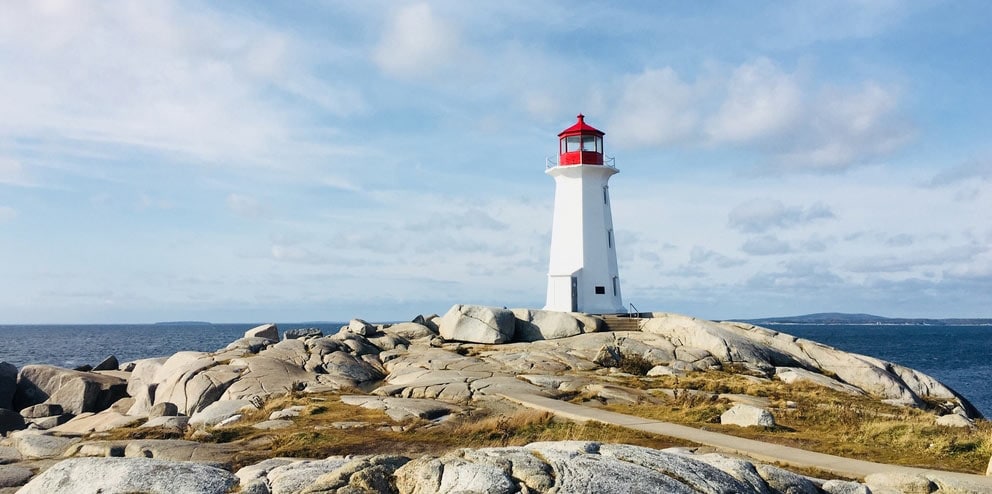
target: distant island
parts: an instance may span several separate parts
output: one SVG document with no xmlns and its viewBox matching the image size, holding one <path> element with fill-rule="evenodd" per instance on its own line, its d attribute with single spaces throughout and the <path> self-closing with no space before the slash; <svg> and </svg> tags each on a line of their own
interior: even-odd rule
<svg viewBox="0 0 992 494">
<path fill-rule="evenodd" d="M 157 322 L 153 325 L 162 326 L 212 326 L 213 324 L 209 322 L 203 321 L 168 321 L 164 322 Z"/>
<path fill-rule="evenodd" d="M 945 318 L 941 319 L 921 318 L 891 318 L 868 314 L 828 313 L 817 313 L 804 315 L 750 319 L 734 319 L 736 320 L 757 325 L 768 324 L 807 324 L 828 325 L 832 324 L 845 325 L 931 325 L 935 326 L 976 325 L 992 325 L 992 319 L 984 318 Z"/>
</svg>

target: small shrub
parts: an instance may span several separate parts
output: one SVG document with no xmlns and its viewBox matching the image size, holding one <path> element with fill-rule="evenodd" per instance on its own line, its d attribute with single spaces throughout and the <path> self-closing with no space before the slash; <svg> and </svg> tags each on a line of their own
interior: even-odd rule
<svg viewBox="0 0 992 494">
<path fill-rule="evenodd" d="M 630 354 L 628 355 L 622 355 L 619 367 L 620 370 L 626 373 L 641 376 L 646 375 L 655 365 L 640 355 L 634 354 Z"/>
</svg>

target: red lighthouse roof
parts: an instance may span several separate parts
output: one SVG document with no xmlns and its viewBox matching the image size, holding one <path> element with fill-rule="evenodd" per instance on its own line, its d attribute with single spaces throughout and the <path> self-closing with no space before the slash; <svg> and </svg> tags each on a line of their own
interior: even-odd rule
<svg viewBox="0 0 992 494">
<path fill-rule="evenodd" d="M 606 135 L 605 133 L 589 125 L 584 122 L 584 115 L 580 113 L 577 116 L 577 122 L 557 135 L 560 137 L 568 135 L 585 134 L 594 134 L 600 136 Z"/>
</svg>

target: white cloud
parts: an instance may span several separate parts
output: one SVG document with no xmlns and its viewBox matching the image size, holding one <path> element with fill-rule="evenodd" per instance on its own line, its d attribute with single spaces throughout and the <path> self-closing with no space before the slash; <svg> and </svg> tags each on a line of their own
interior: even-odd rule
<svg viewBox="0 0 992 494">
<path fill-rule="evenodd" d="M 727 82 L 727 95 L 716 115 L 707 120 L 706 131 L 710 139 L 716 142 L 750 142 L 780 135 L 791 128 L 803 114 L 803 95 L 796 75 L 785 73 L 769 59 L 761 58 L 754 62 L 743 64 L 735 70 Z"/>
<path fill-rule="evenodd" d="M 992 181 L 992 159 L 973 159 L 961 164 L 947 168 L 937 173 L 929 182 L 929 186 L 934 187 L 945 186 L 967 181 L 972 180 L 977 180 L 983 182 Z"/>
<path fill-rule="evenodd" d="M 785 254 L 793 251 L 789 243 L 770 235 L 765 235 L 760 237 L 749 238 L 741 245 L 741 251 L 748 254 L 758 256 L 767 256 Z"/>
<path fill-rule="evenodd" d="M 447 22 L 435 15 L 430 5 L 425 3 L 419 3 L 398 8 L 393 13 L 388 26 L 374 52 L 373 58 L 382 70 L 397 77 L 417 77 L 429 74 L 438 68 L 448 63 L 457 47 L 458 37 L 453 27 Z"/>
<path fill-rule="evenodd" d="M 816 220 L 833 218 L 834 214 L 827 204 L 815 203 L 809 207 L 795 206 L 786 207 L 781 201 L 770 199 L 754 199 L 736 206 L 729 214 L 728 226 L 746 233 L 758 233 L 766 231 L 772 228 L 789 228 L 808 223 Z"/>
<path fill-rule="evenodd" d="M 608 127 L 619 144 L 632 146 L 661 145 L 686 140 L 695 133 L 699 120 L 697 105 L 696 89 L 681 80 L 673 69 L 668 67 L 660 69 L 651 69 L 627 78 L 623 84 L 618 102 Z"/>
<path fill-rule="evenodd" d="M 873 81 L 866 81 L 860 87 L 848 88 L 828 88 L 821 91 L 794 137 L 796 142 L 778 157 L 783 165 L 790 168 L 823 171 L 843 170 L 855 164 L 864 163 L 894 151 L 908 142 L 914 134 L 911 124 L 899 114 L 898 90 L 891 88 L 886 88 Z"/>
<path fill-rule="evenodd" d="M 0 22 L 0 62 L 6 76 L 0 79 L 0 104 L 6 116 L 0 123 L 0 139 L 9 138 L 14 142 L 41 138 L 53 143 L 71 141 L 78 156 L 97 148 L 105 153 L 109 145 L 179 155 L 192 162 L 255 166 L 280 166 L 286 161 L 275 157 L 289 149 L 327 150 L 329 143 L 311 144 L 301 137 L 315 126 L 300 116 L 299 107 L 318 108 L 331 115 L 347 115 L 363 109 L 362 95 L 354 88 L 317 79 L 313 62 L 304 63 L 301 56 L 309 50 L 296 37 L 240 16 L 220 15 L 207 8 L 181 8 L 171 2 L 124 3 L 79 1 L 75 2 L 34 2 L 8 5 Z"/>
<path fill-rule="evenodd" d="M 17 212 L 14 208 L 7 206 L 0 206 L 0 223 L 11 221 L 17 217 Z"/>
</svg>

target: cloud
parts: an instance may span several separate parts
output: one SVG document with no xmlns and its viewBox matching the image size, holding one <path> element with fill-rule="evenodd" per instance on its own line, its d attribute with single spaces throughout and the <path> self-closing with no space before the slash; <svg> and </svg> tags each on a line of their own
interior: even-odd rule
<svg viewBox="0 0 992 494">
<path fill-rule="evenodd" d="M 743 64 L 734 71 L 727 82 L 727 95 L 717 114 L 708 119 L 706 125 L 706 132 L 710 139 L 716 142 L 750 142 L 778 135 L 792 128 L 803 114 L 803 94 L 795 75 L 783 72 L 769 59 L 761 58 L 752 63 Z"/>
<path fill-rule="evenodd" d="M 458 38 L 453 27 L 435 15 L 430 5 L 423 3 L 401 7 L 395 10 L 383 35 L 373 53 L 373 59 L 383 71 L 400 78 L 417 77 L 430 74 L 440 67 L 450 62 L 458 43 Z"/>
<path fill-rule="evenodd" d="M 897 255 L 889 254 L 882 254 L 852 258 L 844 263 L 844 267 L 851 272 L 860 273 L 885 273 L 916 272 L 922 268 L 931 267 L 948 268 L 957 264 L 973 262 L 977 256 L 987 253 L 990 249 L 986 246 L 974 244 L 975 245 L 961 245 L 944 247 L 938 250 L 922 249 L 909 252 L 902 252 Z"/>
<path fill-rule="evenodd" d="M 729 69 L 707 67 L 695 80 L 688 81 L 671 67 L 650 68 L 622 80 L 617 91 L 609 127 L 617 145 L 634 147 L 667 147 L 674 143 L 717 149 L 734 148 L 753 151 L 764 158 L 762 170 L 793 172 L 837 172 L 885 156 L 906 144 L 916 134 L 913 126 L 900 110 L 900 89 L 871 80 L 860 81 L 846 86 L 818 84 L 812 68 L 789 72 L 772 59 L 761 57 Z"/>
<path fill-rule="evenodd" d="M 265 206 L 253 197 L 235 193 L 232 193 L 227 196 L 226 203 L 228 208 L 237 215 L 247 218 L 259 218 L 265 215 L 266 211 Z"/>
<path fill-rule="evenodd" d="M 760 233 L 774 228 L 785 229 L 809 223 L 817 220 L 835 218 L 834 214 L 828 206 L 822 203 L 816 203 L 806 208 L 799 206 L 785 206 L 781 201 L 770 199 L 755 199 L 736 206 L 728 215 L 728 226 L 745 233 Z"/>
<path fill-rule="evenodd" d="M 616 135 L 618 144 L 631 146 L 662 145 L 685 140 L 694 134 L 699 123 L 699 116 L 696 107 L 697 100 L 696 91 L 692 86 L 682 81 L 673 69 L 667 67 L 660 69 L 650 69 L 636 75 L 627 77 L 622 86 L 621 94 L 609 126 L 612 134 Z"/>
<path fill-rule="evenodd" d="M 126 152 L 150 152 L 180 157 L 183 162 L 240 166 L 284 166 L 286 150 L 324 155 L 334 148 L 332 143 L 310 141 L 306 136 L 327 123 L 315 124 L 312 115 L 339 116 L 361 111 L 363 102 L 360 91 L 340 82 L 320 81 L 316 64 L 304 58 L 312 49 L 292 34 L 239 15 L 221 14 L 209 8 L 182 8 L 174 2 L 150 2 L 142 6 L 85 0 L 77 2 L 34 2 L 7 6 L 0 22 L 0 41 L 6 47 L 0 54 L 5 76 L 0 81 L 0 104 L 6 117 L 0 124 L 0 137 L 29 150 L 24 143 L 44 138 L 47 150 L 64 143 L 68 162 L 92 152 L 120 156 Z"/>
<path fill-rule="evenodd" d="M 947 186 L 974 179 L 984 182 L 988 181 L 992 181 L 992 159 L 976 159 L 965 162 L 959 165 L 947 168 L 934 175 L 928 184 L 931 187 Z"/>
<path fill-rule="evenodd" d="M 841 171 L 853 165 L 867 162 L 890 153 L 901 147 L 911 139 L 915 131 L 909 121 L 899 113 L 898 90 L 887 88 L 873 81 L 866 81 L 858 87 L 834 87 L 822 89 L 805 116 L 800 128 L 796 130 L 794 144 L 778 155 L 779 164 L 784 168 L 824 172 Z"/>
<path fill-rule="evenodd" d="M 748 254 L 758 256 L 778 255 L 788 253 L 793 251 L 788 243 L 770 235 L 765 235 L 760 237 L 748 238 L 741 247 L 742 251 Z"/>
<path fill-rule="evenodd" d="M 13 208 L 8 206 L 0 206 L 0 223 L 3 223 L 11 221 L 17 217 L 18 215 L 17 211 Z"/>
</svg>

